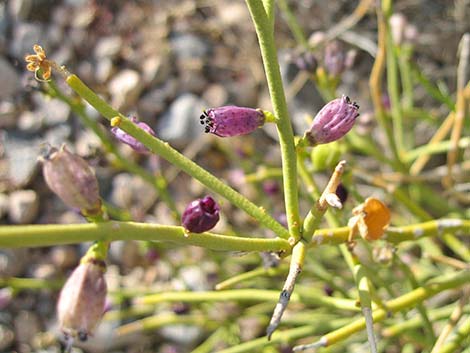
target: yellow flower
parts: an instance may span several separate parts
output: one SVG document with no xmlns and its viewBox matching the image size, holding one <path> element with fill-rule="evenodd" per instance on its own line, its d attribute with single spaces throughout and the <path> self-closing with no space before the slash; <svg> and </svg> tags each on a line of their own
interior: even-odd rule
<svg viewBox="0 0 470 353">
<path fill-rule="evenodd" d="M 389 208 L 379 200 L 369 196 L 364 203 L 353 209 L 353 217 L 349 220 L 348 224 L 352 230 L 352 234 L 359 230 L 359 233 L 365 240 L 370 241 L 376 240 L 380 238 L 389 224 L 391 216 Z"/>
<path fill-rule="evenodd" d="M 42 47 L 36 44 L 33 47 L 35 54 L 30 54 L 25 56 L 25 61 L 28 63 L 26 67 L 29 71 L 35 72 L 36 78 L 41 81 L 46 81 L 50 79 L 52 69 L 50 61 L 46 59 L 46 54 Z M 38 77 L 38 71 L 41 70 L 42 79 Z"/>
</svg>

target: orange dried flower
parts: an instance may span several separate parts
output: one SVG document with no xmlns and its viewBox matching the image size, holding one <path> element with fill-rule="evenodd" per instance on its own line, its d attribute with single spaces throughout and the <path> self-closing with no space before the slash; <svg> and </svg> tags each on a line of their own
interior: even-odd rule
<svg viewBox="0 0 470 353">
<path fill-rule="evenodd" d="M 379 239 L 383 234 L 390 221 L 390 211 L 388 207 L 378 199 L 369 196 L 364 203 L 354 208 L 352 212 L 354 216 L 349 220 L 348 224 L 351 229 L 352 234 L 359 230 L 359 233 L 365 240 L 370 241 Z"/>
<path fill-rule="evenodd" d="M 46 54 L 44 50 L 41 46 L 36 44 L 33 47 L 35 54 L 26 55 L 24 59 L 28 63 L 26 67 L 29 71 L 35 72 L 36 77 L 38 80 L 45 81 L 49 80 L 51 76 L 52 69 L 50 61 L 46 59 Z M 42 75 L 42 79 L 38 77 L 38 71 L 41 70 Z"/>
</svg>

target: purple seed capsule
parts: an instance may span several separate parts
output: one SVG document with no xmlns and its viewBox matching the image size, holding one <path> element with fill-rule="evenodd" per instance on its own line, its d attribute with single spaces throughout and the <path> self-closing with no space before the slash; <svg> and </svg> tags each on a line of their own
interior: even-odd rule
<svg viewBox="0 0 470 353">
<path fill-rule="evenodd" d="M 295 57 L 294 62 L 298 69 L 313 74 L 315 73 L 318 65 L 317 59 L 315 57 L 312 52 L 308 51 L 307 51 Z"/>
<path fill-rule="evenodd" d="M 337 41 L 333 41 L 328 43 L 325 48 L 324 60 L 324 64 L 327 72 L 331 75 L 336 77 L 341 75 L 341 73 L 345 70 L 346 66 L 345 64 L 346 60 L 346 54 L 341 43 Z"/>
<path fill-rule="evenodd" d="M 220 207 L 212 197 L 207 196 L 205 197 L 191 202 L 187 207 L 184 212 L 182 216 L 182 224 L 184 228 L 190 232 L 197 233 L 201 233 L 207 231 L 211 229 L 216 225 L 219 220 L 219 213 Z"/>
<path fill-rule="evenodd" d="M 102 260 L 90 259 L 82 263 L 72 272 L 61 291 L 57 305 L 58 318 L 60 327 L 66 336 L 85 341 L 89 335 L 91 335 L 103 316 L 106 302 L 107 287 L 104 275 L 106 266 Z"/>
<path fill-rule="evenodd" d="M 97 215 L 101 213 L 101 202 L 99 192 L 98 182 L 93 171 L 85 160 L 79 156 L 68 151 L 65 145 L 62 145 L 60 149 L 51 147 L 46 156 L 40 158 L 43 164 L 43 174 L 46 182 L 49 187 L 55 194 L 61 198 L 63 202 L 72 208 L 80 209 L 83 214 L 89 216 Z"/>
<path fill-rule="evenodd" d="M 142 143 L 135 138 L 119 128 L 120 127 L 114 127 L 110 130 L 118 140 L 128 145 L 138 153 L 147 153 L 150 151 Z M 132 116 L 130 119 L 132 122 L 145 131 L 155 137 L 155 133 L 152 128 L 145 123 L 144 122 L 140 122 L 137 118 Z"/>
<path fill-rule="evenodd" d="M 228 137 L 249 134 L 265 124 L 265 117 L 262 111 L 257 109 L 233 106 L 225 106 L 223 107 L 213 108 L 203 111 L 203 113 L 200 117 L 200 121 L 205 127 L 205 132 L 214 134 L 220 137 Z"/>
<path fill-rule="evenodd" d="M 278 182 L 275 180 L 266 180 L 262 185 L 263 190 L 266 194 L 270 196 L 274 196 L 278 194 L 280 190 Z"/>
<path fill-rule="evenodd" d="M 359 107 L 356 103 L 351 101 L 346 95 L 331 101 L 322 108 L 317 114 L 310 129 L 305 133 L 305 137 L 308 143 L 313 146 L 320 144 L 323 144 L 335 141 L 343 137 L 346 133 L 350 131 L 359 115 L 358 111 Z"/>
</svg>

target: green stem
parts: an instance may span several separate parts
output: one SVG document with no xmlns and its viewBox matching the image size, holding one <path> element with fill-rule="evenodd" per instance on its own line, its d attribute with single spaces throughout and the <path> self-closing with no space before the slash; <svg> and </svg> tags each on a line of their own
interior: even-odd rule
<svg viewBox="0 0 470 353">
<path fill-rule="evenodd" d="M 262 3 L 268 20 L 270 24 L 270 28 L 272 32 L 273 29 L 274 27 L 274 16 L 275 18 L 274 11 L 275 9 L 274 4 L 274 0 L 262 0 Z"/>
<path fill-rule="evenodd" d="M 0 248 L 33 247 L 80 243 L 90 241 L 142 240 L 149 241 L 161 241 L 185 245 L 192 245 L 199 246 L 214 250 L 231 251 L 282 251 L 289 252 L 291 247 L 286 240 L 279 238 L 269 239 L 228 236 L 210 233 L 186 233 L 183 227 L 141 223 L 112 221 L 99 223 L 59 225 L 42 225 L 8 226 L 0 227 Z"/>
<path fill-rule="evenodd" d="M 392 38 L 388 24 L 386 26 L 386 54 L 387 58 L 386 61 L 388 94 L 389 94 L 391 105 L 391 110 L 393 130 L 393 134 L 396 147 L 397 147 L 398 155 L 401 158 L 404 152 L 403 133 L 404 129 L 403 122 L 403 117 L 400 102 L 397 62 L 397 58 Z M 385 17 L 386 23 L 388 23 L 388 16 Z"/>
<path fill-rule="evenodd" d="M 382 239 L 395 244 L 407 241 L 415 241 L 424 237 L 441 236 L 447 232 L 459 235 L 470 235 L 470 220 L 452 219 L 441 219 L 400 227 L 388 227 L 385 231 L 384 235 Z M 342 228 L 322 229 L 316 231 L 309 246 L 313 247 L 326 244 L 335 245 L 343 243 L 348 240 L 350 229 L 349 227 L 340 227 Z"/>
<path fill-rule="evenodd" d="M 0 278 L 0 287 L 10 287 L 14 290 L 26 290 L 41 289 L 58 290 L 63 287 L 64 281 L 62 280 L 56 280 L 46 279 L 48 280 L 37 278 L 25 278 L 12 277 L 8 278 Z"/>
<path fill-rule="evenodd" d="M 144 144 L 147 148 L 181 169 L 211 190 L 219 194 L 244 211 L 259 221 L 261 224 L 270 229 L 278 235 L 285 238 L 289 238 L 289 232 L 273 218 L 260 208 L 230 187 L 225 184 L 219 179 L 174 149 L 167 143 L 147 133 L 134 124 L 128 119 L 112 108 L 104 101 L 100 98 L 90 89 L 75 75 L 71 75 L 66 78 L 67 84 L 79 95 L 97 110 L 101 114 L 109 120 L 115 117 L 120 117 L 121 121 L 119 128 L 128 133 Z"/>
<path fill-rule="evenodd" d="M 470 335 L 470 317 L 467 316 L 464 322 L 455 333 L 455 335 L 451 341 L 443 346 L 438 352 L 441 353 L 451 353 L 458 352 L 459 348 L 468 347 L 468 343 L 465 344 L 464 340 L 467 340 Z"/>
<path fill-rule="evenodd" d="M 431 81 L 416 64 L 411 64 L 411 72 L 414 78 L 426 91 L 429 95 L 439 102 L 446 105 L 450 111 L 455 111 L 455 102 L 451 96 L 447 92 L 442 90 Z"/>
<path fill-rule="evenodd" d="M 138 333 L 144 331 L 155 330 L 165 326 L 182 324 L 189 325 L 207 326 L 215 328 L 215 323 L 205 319 L 202 315 L 178 315 L 171 313 L 165 313 L 151 316 L 123 325 L 117 328 L 116 331 L 117 336 L 121 336 Z"/>
<path fill-rule="evenodd" d="M 112 154 L 123 169 L 139 176 L 153 186 L 156 190 L 161 198 L 167 205 L 172 212 L 175 219 L 179 220 L 180 216 L 175 203 L 170 195 L 166 186 L 167 184 L 166 180 L 159 172 L 157 175 L 153 175 L 137 164 L 132 162 L 129 158 L 125 158 L 118 150 L 113 142 L 105 132 L 102 126 L 98 124 L 98 122 L 90 117 L 86 112 L 85 108 L 81 100 L 75 100 L 63 94 L 55 83 L 54 81 L 49 81 L 49 86 L 51 89 L 51 94 L 66 103 L 81 120 L 83 124 L 97 135 L 107 152 Z"/>
<path fill-rule="evenodd" d="M 419 328 L 423 326 L 423 321 L 420 315 L 416 315 L 406 321 L 401 320 L 396 324 L 387 327 L 382 330 L 382 336 L 387 337 L 391 337 L 404 335 L 405 333 Z M 431 310 L 430 313 L 430 320 L 435 323 L 441 320 L 447 320 L 455 309 L 455 305 L 449 305 L 444 307 Z M 463 312 L 470 315 L 470 307 L 466 306 L 463 311 Z"/>
<path fill-rule="evenodd" d="M 267 268 L 261 267 L 256 269 L 238 274 L 219 283 L 215 287 L 216 290 L 225 290 L 241 282 L 253 279 L 258 277 L 265 276 L 273 277 L 286 272 L 287 268 L 283 267 L 271 268 Z"/>
<path fill-rule="evenodd" d="M 246 0 L 249 9 L 251 14 L 258 37 L 262 57 L 268 85 L 274 112 L 277 119 L 276 123 L 279 136 L 282 160 L 283 172 L 284 193 L 288 226 L 290 234 L 296 240 L 300 239 L 301 232 L 301 228 L 298 204 L 296 157 L 293 132 L 288 113 L 286 101 L 277 57 L 272 28 L 270 21 L 266 14 L 263 4 L 258 0 Z"/>
<path fill-rule="evenodd" d="M 436 338 L 426 307 L 421 303 L 417 303 L 417 309 L 421 317 L 423 323 L 423 327 L 425 332 L 425 339 L 430 345 Z M 400 268 L 408 279 L 413 289 L 416 289 L 420 287 L 420 285 L 417 280 L 413 272 L 399 257 L 395 255 L 395 258 L 398 263 Z"/>
<path fill-rule="evenodd" d="M 432 144 L 427 144 L 416 148 L 406 153 L 404 157 L 406 162 L 411 162 L 415 160 L 419 157 L 423 155 L 429 155 L 441 153 L 450 151 L 453 147 L 450 140 L 448 140 Z M 458 140 L 457 146 L 462 149 L 468 148 L 470 145 L 470 137 L 463 137 Z"/>
<path fill-rule="evenodd" d="M 462 271 L 452 276 L 441 277 L 435 280 L 431 283 L 416 289 L 395 299 L 386 302 L 387 311 L 381 308 L 373 311 L 373 316 L 374 322 L 378 322 L 382 321 L 388 317 L 390 313 L 393 313 L 413 307 L 427 299 L 443 291 L 460 287 L 470 281 L 470 271 Z M 343 340 L 349 337 L 353 334 L 363 330 L 365 327 L 365 321 L 363 317 L 335 331 L 329 333 L 321 338 L 322 346 L 330 346 Z"/>
<path fill-rule="evenodd" d="M 145 305 L 149 304 L 172 303 L 176 302 L 195 303 L 223 302 L 227 301 L 242 302 L 277 302 L 280 293 L 276 290 L 252 289 L 231 289 L 233 290 L 213 291 L 204 291 L 196 292 L 190 291 L 168 292 L 153 294 L 141 297 L 136 299 L 136 303 Z M 312 304 L 318 306 L 323 306 L 337 310 L 346 310 L 356 312 L 358 311 L 355 300 L 351 300 L 339 298 L 327 297 L 323 293 L 318 294 L 310 290 L 301 290 L 297 293 L 293 293 L 290 300 L 295 303 Z"/>
<path fill-rule="evenodd" d="M 288 26 L 294 37 L 297 43 L 305 49 L 309 49 L 308 41 L 300 25 L 297 20 L 296 16 L 292 12 L 286 0 L 279 0 L 278 5 L 282 12 L 284 16 Z"/>
</svg>

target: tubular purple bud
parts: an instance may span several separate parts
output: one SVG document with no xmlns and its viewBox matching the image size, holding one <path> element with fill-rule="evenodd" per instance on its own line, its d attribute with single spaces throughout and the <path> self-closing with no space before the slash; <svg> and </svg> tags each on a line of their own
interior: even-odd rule
<svg viewBox="0 0 470 353">
<path fill-rule="evenodd" d="M 223 107 L 213 108 L 203 111 L 203 113 L 200 117 L 201 124 L 205 125 L 205 132 L 214 134 L 220 137 L 228 137 L 248 134 L 254 131 L 259 127 L 263 126 L 265 122 L 265 115 L 261 110 L 257 109 L 233 106 L 225 106 Z"/>
<path fill-rule="evenodd" d="M 346 133 L 350 131 L 354 124 L 356 119 L 359 115 L 358 111 L 359 107 L 355 102 L 351 102 L 348 96 L 342 96 L 342 98 L 338 98 L 325 105 L 317 114 L 310 129 L 305 134 L 305 139 L 311 146 L 328 143 L 342 138 Z"/>
<path fill-rule="evenodd" d="M 325 48 L 324 61 L 325 68 L 328 73 L 333 76 L 339 76 L 345 70 L 346 66 L 345 64 L 346 60 L 346 54 L 341 43 L 337 41 L 333 41 L 328 43 Z"/>
<path fill-rule="evenodd" d="M 280 190 L 278 182 L 275 180 L 267 180 L 262 184 L 263 190 L 267 195 L 272 196 L 273 196 L 279 193 Z"/>
<path fill-rule="evenodd" d="M 211 229 L 216 225 L 219 220 L 219 212 L 220 208 L 214 199 L 210 196 L 205 197 L 191 202 L 187 207 L 184 212 L 182 216 L 182 224 L 185 229 L 191 232 L 196 233 L 201 233 L 207 231 Z"/>
<path fill-rule="evenodd" d="M 80 209 L 83 214 L 89 216 L 97 215 L 101 213 L 101 202 L 99 192 L 98 182 L 93 171 L 85 160 L 79 156 L 68 151 L 65 145 L 62 145 L 60 149 L 52 147 L 46 156 L 42 157 L 43 167 L 43 174 L 46 182 L 49 187 L 55 194 L 61 198 L 64 203 L 71 207 Z"/>
<path fill-rule="evenodd" d="M 294 63 L 300 71 L 301 70 L 306 71 L 312 74 L 316 72 L 318 65 L 317 59 L 315 57 L 312 52 L 308 51 L 306 51 L 294 58 Z"/>
<path fill-rule="evenodd" d="M 104 275 L 106 268 L 105 262 L 93 259 L 83 262 L 75 269 L 67 280 L 61 291 L 57 305 L 57 309 L 59 325 L 65 335 L 74 338 L 78 337 L 81 341 L 85 341 L 89 335 L 92 335 L 95 328 L 103 316 L 106 302 L 107 287 Z"/>
<path fill-rule="evenodd" d="M 111 128 L 111 131 L 116 138 L 120 141 L 128 145 L 138 153 L 147 153 L 150 151 L 143 144 L 132 136 L 127 133 L 116 126 L 116 127 Z M 144 122 L 140 122 L 137 118 L 132 116 L 130 119 L 131 121 L 143 130 L 150 134 L 150 135 L 155 136 L 154 130 Z"/>
</svg>

